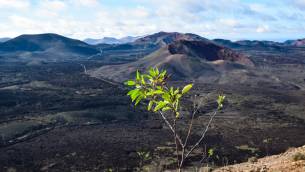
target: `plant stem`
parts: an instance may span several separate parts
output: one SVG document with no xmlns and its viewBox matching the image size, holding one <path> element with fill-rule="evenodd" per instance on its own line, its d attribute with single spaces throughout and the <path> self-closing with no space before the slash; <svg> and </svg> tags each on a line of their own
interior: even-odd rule
<svg viewBox="0 0 305 172">
<path fill-rule="evenodd" d="M 200 138 L 196 143 L 190 150 L 186 155 L 185 158 L 187 158 L 194 150 L 201 142 L 205 137 L 206 134 L 208 130 L 210 125 L 214 118 L 217 113 L 217 111 L 215 111 L 210 117 L 210 119 L 205 129 L 202 133 L 202 134 Z"/>
<path fill-rule="evenodd" d="M 176 154 L 177 164 L 178 169 L 180 166 L 179 154 L 179 150 L 177 141 L 176 136 L 177 136 L 176 123 L 176 119 L 174 119 L 174 125 L 173 123 L 174 129 L 174 137 L 176 148 L 176 152 L 177 156 Z"/>
</svg>

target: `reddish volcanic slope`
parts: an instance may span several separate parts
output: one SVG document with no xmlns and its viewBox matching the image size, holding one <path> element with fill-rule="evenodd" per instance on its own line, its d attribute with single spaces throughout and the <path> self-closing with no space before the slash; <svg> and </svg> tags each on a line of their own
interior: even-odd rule
<svg viewBox="0 0 305 172">
<path fill-rule="evenodd" d="M 284 44 L 290 46 L 304 47 L 305 45 L 305 37 L 304 39 L 290 40 L 285 41 Z"/>
<path fill-rule="evenodd" d="M 252 66 L 254 65 L 250 59 L 243 55 L 232 50 L 212 43 L 207 41 L 193 41 L 181 40 L 176 42 L 169 45 L 168 49 L 171 54 L 184 54 L 189 56 L 198 57 L 202 59 L 204 59 L 208 61 L 213 61 L 222 60 L 234 62 L 245 65 Z"/>
<path fill-rule="evenodd" d="M 230 70 L 237 70 L 244 69 L 250 66 L 254 66 L 251 60 L 247 57 L 228 48 L 223 47 L 203 38 L 192 35 L 186 35 L 178 33 L 158 33 L 138 40 L 154 42 L 162 46 L 158 50 L 145 57 L 134 62 L 124 64 L 103 66 L 99 68 L 89 71 L 90 75 L 96 77 L 104 77 L 118 81 L 123 81 L 131 77 L 137 71 L 135 70 L 145 71 L 152 67 L 156 67 L 168 70 L 172 75 L 173 79 L 192 79 L 209 80 L 219 76 L 220 73 Z"/>
<path fill-rule="evenodd" d="M 305 46 L 305 39 L 301 39 L 294 41 L 293 45 L 298 46 Z"/>
</svg>

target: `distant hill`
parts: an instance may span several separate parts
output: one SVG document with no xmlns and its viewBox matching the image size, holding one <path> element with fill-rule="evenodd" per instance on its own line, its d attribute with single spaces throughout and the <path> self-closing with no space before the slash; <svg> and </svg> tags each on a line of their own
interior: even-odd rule
<svg viewBox="0 0 305 172">
<path fill-rule="evenodd" d="M 263 46 L 261 47 L 268 46 L 281 46 L 282 44 L 277 42 L 271 41 L 266 41 L 250 40 L 242 40 L 234 42 L 240 45 L 247 46 Z"/>
<path fill-rule="evenodd" d="M 0 43 L 3 42 L 5 42 L 11 39 L 12 38 L 8 38 L 7 37 L 3 38 L 0 38 Z"/>
<path fill-rule="evenodd" d="M 304 39 L 290 40 L 285 41 L 284 43 L 285 45 L 296 46 L 301 47 L 305 47 L 305 37 Z"/>
<path fill-rule="evenodd" d="M 230 48 L 236 48 L 241 46 L 241 45 L 235 42 L 230 41 L 232 40 L 220 39 L 213 39 L 212 41 L 217 44 L 223 46 Z"/>
<path fill-rule="evenodd" d="M 209 40 L 198 35 L 190 33 L 182 34 L 184 33 L 172 32 L 159 32 L 154 34 L 146 36 L 142 38 L 137 39 L 134 43 L 139 44 L 153 44 L 161 46 L 164 46 L 172 43 L 176 41 L 182 40 L 197 41 L 206 41 L 210 42 Z"/>
<path fill-rule="evenodd" d="M 280 47 L 285 45 L 282 43 L 271 41 L 267 41 L 249 40 L 242 40 L 233 42 L 233 41 L 222 39 L 214 39 L 213 42 L 219 45 L 221 45 L 230 48 L 243 48 L 248 47 L 265 48 L 278 48 Z"/>
<path fill-rule="evenodd" d="M 21 57 L 24 59 L 29 59 L 36 58 L 54 60 L 64 60 L 85 57 L 99 53 L 99 52 L 96 48 L 89 45 L 79 40 L 71 39 L 60 35 L 48 33 L 46 34 L 26 35 L 22 35 L 8 41 L 0 43 L 0 53 L 5 54 L 5 56 L 16 57 Z"/>
<path fill-rule="evenodd" d="M 119 39 L 111 37 L 105 37 L 101 39 L 94 39 L 88 38 L 83 41 L 85 42 L 92 45 L 103 44 L 123 44 L 132 42 L 139 38 L 140 37 L 136 37 L 129 36 L 125 37 Z"/>
<path fill-rule="evenodd" d="M 158 33 L 159 37 L 155 34 L 135 42 L 143 41 L 154 42 L 163 45 L 160 49 L 137 61 L 129 63 L 118 65 L 103 66 L 103 67 L 90 71 L 90 75 L 97 77 L 105 77 L 117 81 L 123 81 L 133 76 L 137 69 L 145 71 L 150 67 L 157 67 L 167 69 L 172 75 L 172 79 L 200 79 L 209 80 L 209 78 L 214 79 L 218 74 L 224 70 L 240 69 L 246 66 L 253 66 L 253 63 L 245 56 L 241 54 L 224 47 L 217 45 L 210 41 L 200 37 L 195 37 L 178 33 L 169 34 Z M 164 43 L 170 43 L 167 45 Z"/>
<path fill-rule="evenodd" d="M 227 62 L 231 62 L 249 66 L 249 62 L 243 61 L 244 58 L 237 60 L 240 57 L 229 53 L 228 49 L 241 50 L 244 52 L 249 49 L 271 50 L 272 51 L 285 50 L 285 47 L 303 46 L 305 39 L 285 41 L 285 43 L 281 43 L 270 41 L 255 41 L 245 40 L 232 42 L 231 40 L 219 39 L 209 40 L 198 35 L 190 33 L 166 32 L 160 32 L 153 34 L 138 38 L 139 37 L 127 37 L 119 39 L 107 37 L 100 40 L 88 39 L 89 44 L 79 40 L 69 38 L 59 35 L 50 33 L 31 35 L 22 35 L 4 42 L 0 42 L 0 52 L 1 60 L 30 61 L 34 60 L 43 61 L 58 61 L 86 59 L 98 60 L 102 60 L 105 62 L 123 63 L 135 61 L 144 57 L 166 46 L 169 53 L 180 54 L 187 56 L 197 57 L 206 60 L 207 62 L 211 59 L 223 60 Z M 219 59 L 219 53 L 215 53 L 214 50 L 223 53 L 227 55 L 224 59 Z M 212 45 L 216 45 L 223 48 L 221 49 L 210 49 L 206 51 L 207 48 L 211 48 Z M 99 43 L 101 42 L 108 42 L 106 43 Z"/>
</svg>

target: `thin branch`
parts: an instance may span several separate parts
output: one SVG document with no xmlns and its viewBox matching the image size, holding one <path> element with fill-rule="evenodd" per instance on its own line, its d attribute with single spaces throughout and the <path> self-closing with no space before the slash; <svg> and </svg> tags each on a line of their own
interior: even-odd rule
<svg viewBox="0 0 305 172">
<path fill-rule="evenodd" d="M 182 167 L 185 159 L 186 159 L 185 152 L 189 138 L 190 137 L 193 126 L 193 121 L 196 114 L 201 107 L 203 103 L 204 99 L 201 99 L 199 104 L 198 102 L 197 108 L 196 106 L 195 101 L 194 99 L 194 104 L 193 106 L 194 110 L 192 114 L 191 121 L 189 125 L 188 131 L 184 144 L 182 148 L 182 152 L 181 157 L 180 167 Z M 207 100 L 210 94 L 209 92 L 208 95 L 204 98 Z"/>
<path fill-rule="evenodd" d="M 187 135 L 184 143 L 183 147 L 186 147 L 189 137 L 190 136 L 193 124 L 194 117 L 196 113 L 197 113 L 199 109 L 202 105 L 203 99 L 202 99 L 199 104 L 198 103 L 196 110 L 195 107 L 195 103 L 194 105 L 194 109 L 195 109 L 192 114 L 191 121 L 189 126 Z"/>
<path fill-rule="evenodd" d="M 179 135 L 175 132 L 174 128 L 170 123 L 165 116 L 162 111 L 159 111 L 159 112 L 161 115 L 163 119 L 166 123 L 167 125 L 173 133 L 175 135 L 176 135 L 177 140 L 178 140 L 180 145 L 183 146 L 183 143 Z"/>
<path fill-rule="evenodd" d="M 185 151 L 189 137 L 190 136 L 193 124 L 193 121 L 194 117 L 201 105 L 203 100 L 201 100 L 200 105 L 199 103 L 196 109 L 195 108 L 195 105 L 196 107 L 195 102 L 193 106 L 193 107 L 195 110 L 193 111 L 190 124 L 188 130 L 186 138 L 184 144 L 182 146 L 181 160 L 179 165 L 180 169 L 183 165 L 185 159 L 184 154 L 185 156 Z"/>
<path fill-rule="evenodd" d="M 217 109 L 210 117 L 210 119 L 205 129 L 202 133 L 201 137 L 200 138 L 196 143 L 190 150 L 186 155 L 185 158 L 186 159 L 194 150 L 201 142 L 205 137 L 206 134 L 212 121 L 213 121 L 213 119 L 217 113 Z"/>
<path fill-rule="evenodd" d="M 177 156 L 176 154 L 177 158 L 176 156 L 177 162 L 177 167 L 179 167 L 180 163 L 179 159 L 179 155 L 178 152 L 179 154 L 177 139 L 176 140 L 177 135 L 176 124 L 176 119 L 174 119 L 174 125 L 173 123 L 174 131 L 174 137 L 176 149 L 176 152 Z M 182 162 L 182 159 L 181 160 Z"/>
</svg>

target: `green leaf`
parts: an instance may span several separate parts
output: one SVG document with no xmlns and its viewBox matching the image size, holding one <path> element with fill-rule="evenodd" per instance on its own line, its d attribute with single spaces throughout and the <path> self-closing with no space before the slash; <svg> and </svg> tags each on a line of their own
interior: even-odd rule
<svg viewBox="0 0 305 172">
<path fill-rule="evenodd" d="M 165 93 L 161 90 L 154 90 L 156 91 L 152 90 L 148 92 L 147 95 L 147 96 L 158 95 Z"/>
<path fill-rule="evenodd" d="M 136 76 L 136 80 L 140 80 L 141 79 L 140 74 L 140 73 L 137 69 Z"/>
<path fill-rule="evenodd" d="M 129 94 L 132 100 L 132 103 L 140 94 L 140 90 L 139 89 L 136 89 L 129 91 L 128 94 L 128 96 Z"/>
<path fill-rule="evenodd" d="M 135 90 L 130 90 L 127 94 L 127 95 L 131 95 L 135 92 L 140 90 L 137 89 L 133 89 Z"/>
<path fill-rule="evenodd" d="M 150 158 L 150 153 L 148 152 L 146 153 L 144 158 L 146 159 L 144 160 L 149 160 Z"/>
<path fill-rule="evenodd" d="M 154 93 L 154 91 L 152 90 L 149 91 L 145 94 L 148 96 L 152 96 Z"/>
<path fill-rule="evenodd" d="M 167 92 L 163 94 L 162 97 L 164 100 L 169 101 L 171 100 L 170 94 Z"/>
<path fill-rule="evenodd" d="M 141 77 L 141 81 L 144 86 L 146 83 L 143 75 Z"/>
<path fill-rule="evenodd" d="M 174 91 L 174 95 L 178 94 L 179 92 L 179 88 L 178 88 Z"/>
<path fill-rule="evenodd" d="M 149 72 L 150 76 L 155 77 L 156 75 L 155 70 L 152 68 L 150 68 Z"/>
<path fill-rule="evenodd" d="M 132 80 L 129 80 L 127 81 L 123 84 L 130 86 L 134 86 L 135 84 L 136 83 Z"/>
<path fill-rule="evenodd" d="M 219 110 L 223 107 L 223 103 L 225 99 L 225 96 L 223 95 L 219 95 L 217 101 L 218 106 L 218 110 Z"/>
<path fill-rule="evenodd" d="M 135 90 L 130 90 L 127 94 L 127 95 L 131 95 L 134 91 Z"/>
<path fill-rule="evenodd" d="M 213 149 L 209 149 L 208 152 L 208 156 L 210 156 L 208 157 L 213 156 L 214 152 L 214 150 Z"/>
<path fill-rule="evenodd" d="M 179 118 L 180 114 L 179 112 L 176 112 L 176 118 Z"/>
<path fill-rule="evenodd" d="M 170 87 L 170 94 L 173 95 L 174 95 L 174 91 L 173 87 Z"/>
<path fill-rule="evenodd" d="M 183 88 L 182 93 L 183 94 L 187 93 L 193 86 L 193 84 L 189 84 L 187 85 Z"/>
<path fill-rule="evenodd" d="M 136 100 L 135 105 L 136 105 L 142 100 L 144 96 L 143 95 L 139 95 Z"/>
<path fill-rule="evenodd" d="M 153 103 L 153 101 L 149 101 L 148 108 L 147 108 L 149 112 L 151 110 Z"/>
<path fill-rule="evenodd" d="M 161 94 L 165 93 L 161 90 L 157 90 L 152 93 L 154 94 Z"/>
<path fill-rule="evenodd" d="M 156 66 L 155 71 L 156 75 L 159 75 L 159 70 Z"/>
<path fill-rule="evenodd" d="M 162 111 L 166 111 L 171 110 L 171 108 L 167 106 L 167 107 L 162 108 Z"/>
<path fill-rule="evenodd" d="M 158 111 L 159 110 L 168 104 L 169 103 L 161 101 L 159 102 L 158 102 L 156 107 L 154 108 L 154 112 Z"/>
<path fill-rule="evenodd" d="M 163 90 L 162 86 L 157 86 L 156 88 L 160 90 Z"/>
<path fill-rule="evenodd" d="M 165 70 L 163 70 L 160 75 L 164 77 L 166 75 L 167 71 Z"/>
<path fill-rule="evenodd" d="M 146 78 L 151 79 L 153 78 L 149 75 L 145 74 L 143 76 Z"/>
</svg>

